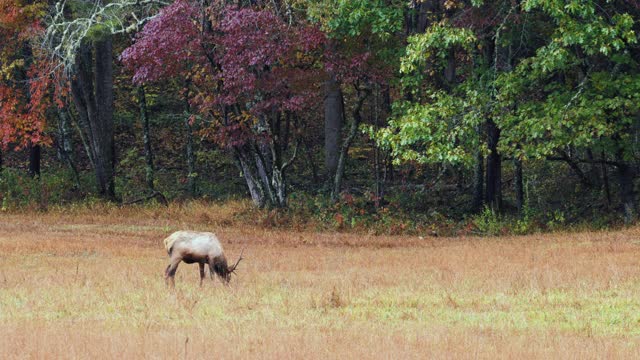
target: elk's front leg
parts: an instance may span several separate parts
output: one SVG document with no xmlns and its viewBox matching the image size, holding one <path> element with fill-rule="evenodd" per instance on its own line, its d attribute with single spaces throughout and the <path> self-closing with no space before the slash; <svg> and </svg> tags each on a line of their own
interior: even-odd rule
<svg viewBox="0 0 640 360">
<path fill-rule="evenodd" d="M 204 277 L 205 277 L 205 264 L 203 263 L 199 263 L 200 281 L 200 286 L 202 286 Z"/>
</svg>

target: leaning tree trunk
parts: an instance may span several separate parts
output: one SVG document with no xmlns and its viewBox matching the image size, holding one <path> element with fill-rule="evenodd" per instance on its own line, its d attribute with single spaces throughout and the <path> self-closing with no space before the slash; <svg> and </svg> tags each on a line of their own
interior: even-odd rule
<svg viewBox="0 0 640 360">
<path fill-rule="evenodd" d="M 333 188 L 331 194 L 331 199 L 334 203 L 338 200 L 341 191 L 343 179 L 345 171 L 346 162 L 348 155 L 348 151 L 357 134 L 359 125 L 360 125 L 362 118 L 361 112 L 364 102 L 371 91 L 367 90 L 365 91 L 358 91 L 358 100 L 352 114 L 353 118 L 348 136 L 344 141 L 341 148 L 337 167 L 333 183 Z"/>
<path fill-rule="evenodd" d="M 115 159 L 113 114 L 114 98 L 113 85 L 112 40 L 110 36 L 90 44 L 82 44 L 76 58 L 76 75 L 72 83 L 72 89 L 73 99 L 83 124 L 88 127 L 89 143 L 93 159 L 98 193 L 102 197 L 109 200 L 115 200 L 115 190 L 114 171 Z"/>
<path fill-rule="evenodd" d="M 276 203 L 276 196 L 273 188 L 271 184 L 271 177 L 272 173 L 271 170 L 274 163 L 270 157 L 270 152 L 268 152 L 268 145 L 262 144 L 253 144 L 250 148 L 252 151 L 254 162 L 259 181 L 261 181 L 263 190 L 267 200 L 267 203 L 272 206 Z"/>
<path fill-rule="evenodd" d="M 266 205 L 267 201 L 263 187 L 255 172 L 255 166 L 250 155 L 246 152 L 247 146 L 243 147 L 234 147 L 234 152 L 235 158 L 243 175 L 253 202 L 256 207 L 262 208 Z"/>
<path fill-rule="evenodd" d="M 501 189 L 502 185 L 501 178 L 501 158 L 497 148 L 500 134 L 500 130 L 492 120 L 487 120 L 487 131 L 488 147 L 490 152 L 487 158 L 486 177 L 486 184 L 485 201 L 491 208 L 497 211 L 502 211 L 502 194 Z"/>
<path fill-rule="evenodd" d="M 71 111 L 65 111 L 61 108 L 59 116 L 67 116 L 71 121 L 72 125 L 76 131 L 80 139 L 85 153 L 89 161 L 91 168 L 95 168 L 95 164 L 93 151 L 90 145 L 88 138 L 89 137 L 88 130 L 90 127 L 86 121 L 86 117 L 82 118 L 81 113 L 78 120 Z M 73 90 L 73 82 L 72 84 L 72 92 Z"/>
</svg>

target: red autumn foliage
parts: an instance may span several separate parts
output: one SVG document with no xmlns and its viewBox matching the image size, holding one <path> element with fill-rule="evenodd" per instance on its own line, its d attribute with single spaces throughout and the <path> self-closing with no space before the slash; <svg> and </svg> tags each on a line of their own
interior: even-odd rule
<svg viewBox="0 0 640 360">
<path fill-rule="evenodd" d="M 197 109 L 199 114 L 212 121 L 216 141 L 227 146 L 240 146 L 248 139 L 265 136 L 254 127 L 258 118 L 278 113 L 302 113 L 319 102 L 317 88 L 322 70 L 322 65 L 318 63 L 326 36 L 316 27 L 305 23 L 290 25 L 268 9 L 240 8 L 215 4 L 207 9 L 209 25 L 203 25 L 202 12 L 198 3 L 183 0 L 179 0 L 162 10 L 158 17 L 149 22 L 137 37 L 134 44 L 123 52 L 121 59 L 134 73 L 134 83 L 144 83 L 162 79 L 182 77 L 189 80 L 192 105 Z"/>
<path fill-rule="evenodd" d="M 44 3 L 34 3 L 27 5 L 18 0 L 0 0 L 0 42 L 3 46 L 0 50 L 0 145 L 5 150 L 12 144 L 18 149 L 31 144 L 49 144 L 51 140 L 45 135 L 46 119 L 46 113 L 51 104 L 51 89 L 53 84 L 52 75 L 56 70 L 55 66 L 37 49 L 32 49 L 30 42 L 38 37 L 43 30 L 40 20 Z M 62 88 L 58 87 L 58 93 L 62 93 Z"/>
</svg>

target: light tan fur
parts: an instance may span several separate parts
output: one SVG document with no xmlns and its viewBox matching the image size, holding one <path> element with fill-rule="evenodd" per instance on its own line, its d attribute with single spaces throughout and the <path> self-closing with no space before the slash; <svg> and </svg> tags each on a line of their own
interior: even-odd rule
<svg viewBox="0 0 640 360">
<path fill-rule="evenodd" d="M 171 249 L 174 244 L 179 238 L 179 232 L 175 232 L 168 237 L 164 239 L 164 244 L 165 248 L 167 251 L 169 253 Z"/>
</svg>

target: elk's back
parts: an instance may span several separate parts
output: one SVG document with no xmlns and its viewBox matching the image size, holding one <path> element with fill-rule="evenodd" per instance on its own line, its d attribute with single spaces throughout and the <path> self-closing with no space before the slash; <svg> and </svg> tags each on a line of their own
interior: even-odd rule
<svg viewBox="0 0 640 360">
<path fill-rule="evenodd" d="M 223 252 L 220 243 L 215 234 L 208 232 L 182 231 L 176 231 L 168 237 L 164 239 L 164 245 L 169 254 L 176 249 L 195 255 L 202 256 L 217 256 L 222 255 Z"/>
</svg>

